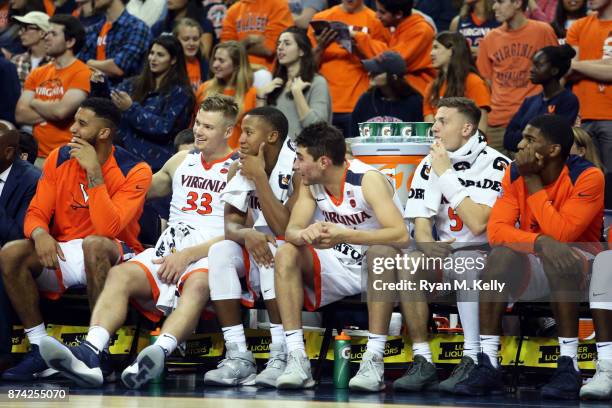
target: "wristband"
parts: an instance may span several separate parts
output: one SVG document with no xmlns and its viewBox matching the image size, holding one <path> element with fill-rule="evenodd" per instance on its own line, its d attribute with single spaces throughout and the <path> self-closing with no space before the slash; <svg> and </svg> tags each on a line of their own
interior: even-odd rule
<svg viewBox="0 0 612 408">
<path fill-rule="evenodd" d="M 439 178 L 439 185 L 442 193 L 447 199 L 452 209 L 455 210 L 460 204 L 463 200 L 469 196 L 466 189 L 461 183 L 458 178 L 456 174 L 453 170 L 449 168 Z"/>
</svg>

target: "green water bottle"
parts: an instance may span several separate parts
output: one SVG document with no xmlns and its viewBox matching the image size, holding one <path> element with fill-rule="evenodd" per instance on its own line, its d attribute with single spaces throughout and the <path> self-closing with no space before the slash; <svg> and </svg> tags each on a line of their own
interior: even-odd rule
<svg viewBox="0 0 612 408">
<path fill-rule="evenodd" d="M 348 388 L 350 373 L 350 371 L 351 338 L 343 332 L 335 337 L 334 350 L 334 373 L 333 380 L 335 388 L 341 389 Z"/>
</svg>

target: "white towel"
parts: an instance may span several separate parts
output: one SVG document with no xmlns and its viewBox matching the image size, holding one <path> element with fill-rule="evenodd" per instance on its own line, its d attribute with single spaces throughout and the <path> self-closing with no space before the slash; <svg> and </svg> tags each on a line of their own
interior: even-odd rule
<svg viewBox="0 0 612 408">
<path fill-rule="evenodd" d="M 245 177 L 239 172 L 227 183 L 227 184 L 221 194 L 221 201 L 229 204 L 236 208 L 242 212 L 246 212 L 248 208 L 248 200 L 247 200 L 249 192 L 255 190 L 255 186 L 253 182 Z"/>
</svg>

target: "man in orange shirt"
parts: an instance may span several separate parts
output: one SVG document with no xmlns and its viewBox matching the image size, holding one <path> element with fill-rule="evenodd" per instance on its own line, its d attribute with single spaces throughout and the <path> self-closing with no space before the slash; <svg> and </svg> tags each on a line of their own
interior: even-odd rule
<svg viewBox="0 0 612 408">
<path fill-rule="evenodd" d="M 249 53 L 249 60 L 251 64 L 259 64 L 271 72 L 275 54 L 277 40 L 281 32 L 293 25 L 293 18 L 286 0 L 239 0 L 228 9 L 221 32 L 221 42 L 229 40 L 241 41 Z"/>
<path fill-rule="evenodd" d="M 368 75 L 355 51 L 350 52 L 344 48 L 337 42 L 333 42 L 332 35 L 323 32 L 315 37 L 314 29 L 310 28 L 309 35 L 315 47 L 313 50 L 316 58 L 320 65 L 320 74 L 326 78 L 332 101 L 333 125 L 339 128 L 344 133 L 345 137 L 354 137 L 350 133 L 350 125 L 351 115 L 359 98 L 370 86 Z M 363 0 L 343 0 L 341 4 L 328 9 L 314 15 L 313 20 L 339 21 L 347 24 L 352 32 L 362 32 L 369 33 L 374 40 L 387 42 L 389 38 L 389 33 L 377 18 L 374 12 L 363 4 Z"/>
<path fill-rule="evenodd" d="M 68 144 L 51 152 L 46 162 L 34 197 L 28 209 L 24 223 L 25 240 L 12 241 L 0 251 L 0 266 L 8 295 L 22 323 L 32 348 L 19 365 L 3 374 L 2 379 L 17 381 L 29 381 L 51 373 L 39 354 L 39 343 L 47 335 L 38 304 L 39 292 L 52 299 L 58 299 L 66 289 L 73 286 L 87 286 L 89 301 L 92 308 L 102 288 L 110 267 L 129 258 L 143 249 L 137 239 L 140 228 L 138 222 L 152 177 L 151 169 L 143 162 L 123 149 L 113 146 L 112 141 L 122 115 L 108 99 L 92 98 L 83 102 L 75 115 L 75 122 L 70 129 L 73 137 Z"/>
<path fill-rule="evenodd" d="M 482 279 L 486 283 L 506 283 L 499 290 L 481 291 L 479 310 L 482 353 L 478 353 L 478 364 L 466 379 L 455 386 L 455 393 L 471 395 L 484 395 L 502 391 L 503 385 L 498 359 L 502 316 L 508 301 L 550 300 L 553 313 L 558 325 L 560 354 L 555 375 L 542 389 L 543 398 L 576 399 L 582 383 L 577 363 L 578 341 L 578 303 L 582 296 L 581 286 L 588 271 L 588 262 L 601 250 L 600 235 L 602 226 L 604 179 L 603 173 L 591 163 L 578 156 L 568 156 L 574 141 L 570 122 L 557 115 L 546 115 L 533 118 L 524 129 L 516 159 L 508 169 L 502 182 L 502 193 L 492 209 L 487 228 L 490 243 L 494 248 L 489 255 Z"/>
<path fill-rule="evenodd" d="M 79 106 L 86 98 L 90 91 L 90 69 L 81 61 L 74 56 L 82 47 L 85 36 L 85 30 L 77 18 L 66 15 L 57 15 L 48 20 L 51 27 L 45 36 L 45 43 L 47 50 L 47 55 L 55 59 L 53 63 L 47 64 L 32 71 L 24 83 L 24 90 L 17 104 L 15 114 L 16 120 L 20 125 L 33 125 L 33 134 L 37 140 L 39 145 L 38 157 L 44 159 L 38 161 L 37 165 L 42 166 L 42 161 L 46 158 L 50 151 L 70 141 L 70 128 L 74 114 Z"/>
<path fill-rule="evenodd" d="M 558 46 L 558 41 L 550 24 L 528 19 L 525 14 L 529 0 L 494 0 L 493 7 L 497 21 L 503 25 L 487 33 L 480 43 L 477 63 L 477 67 L 483 78 L 487 80 L 491 87 L 491 111 L 488 116 L 488 124 L 487 135 L 489 145 L 500 152 L 509 155 L 503 146 L 503 139 L 506 128 L 525 98 L 541 92 L 541 86 L 529 82 L 529 74 L 532 64 L 532 58 L 537 51 L 546 46 Z"/>
<path fill-rule="evenodd" d="M 567 43 L 575 48 L 577 55 L 572 64 L 572 71 L 580 76 L 573 89 L 580 103 L 580 117 L 582 121 L 582 125 L 591 135 L 599 150 L 600 156 L 607 171 L 609 181 L 612 170 L 612 0 L 593 0 L 589 2 L 590 9 L 596 12 L 577 21 L 569 28 L 567 36 Z M 608 192 L 606 199 L 607 209 L 612 206 L 612 192 Z"/>
<path fill-rule="evenodd" d="M 354 38 L 359 51 L 368 59 L 373 58 L 385 51 L 390 50 L 398 52 L 404 58 L 407 68 L 406 81 L 424 97 L 426 85 L 433 80 L 435 75 L 430 54 L 435 33 L 433 28 L 422 15 L 412 11 L 413 0 L 376 0 L 377 16 L 385 27 L 394 29 L 388 42 L 374 40 L 371 36 L 364 33 L 355 33 Z"/>
</svg>

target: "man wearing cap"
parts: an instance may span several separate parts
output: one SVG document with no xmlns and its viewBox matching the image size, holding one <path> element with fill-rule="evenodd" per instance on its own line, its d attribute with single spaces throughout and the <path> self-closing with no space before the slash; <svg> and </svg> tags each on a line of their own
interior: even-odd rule
<svg viewBox="0 0 612 408">
<path fill-rule="evenodd" d="M 13 18 L 20 23 L 19 33 L 22 46 L 28 50 L 23 53 L 14 55 L 10 60 L 16 66 L 20 84 L 22 88 L 27 77 L 32 70 L 51 61 L 51 58 L 47 56 L 44 40 L 46 33 L 50 28 L 48 15 L 42 12 L 34 11 L 22 16 L 17 16 Z"/>
<path fill-rule="evenodd" d="M 422 107 L 422 96 L 405 81 L 406 65 L 400 54 L 388 50 L 376 58 L 362 61 L 364 70 L 369 72 L 371 88 L 362 94 L 353 110 L 351 124 L 351 135 L 359 135 L 358 124 L 364 122 L 423 122 Z"/>
<path fill-rule="evenodd" d="M 435 75 L 430 54 L 435 34 L 434 29 L 422 15 L 412 10 L 414 0 L 380 0 L 376 2 L 377 16 L 385 27 L 393 30 L 389 41 L 380 41 L 365 33 L 361 32 L 354 35 L 354 39 L 358 49 L 366 58 L 372 58 L 379 55 L 383 52 L 389 50 L 398 52 L 404 60 L 407 68 L 406 81 L 424 97 L 427 83 L 432 82 Z"/>
</svg>

